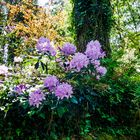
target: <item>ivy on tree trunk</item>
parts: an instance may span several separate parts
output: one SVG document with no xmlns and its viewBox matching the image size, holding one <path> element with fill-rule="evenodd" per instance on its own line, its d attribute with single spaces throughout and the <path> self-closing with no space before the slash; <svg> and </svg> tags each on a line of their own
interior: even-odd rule
<svg viewBox="0 0 140 140">
<path fill-rule="evenodd" d="M 110 48 L 109 37 L 110 39 L 110 34 L 112 19 L 112 11 L 111 7 L 110 0 L 72 0 L 73 4 L 74 4 L 73 11 L 73 24 L 75 29 L 77 46 L 78 46 L 78 50 L 82 52 L 83 51 L 85 50 L 85 47 L 88 42 L 92 40 L 99 40 L 104 50 L 108 53 L 106 54 L 110 54 L 111 49 Z"/>
</svg>

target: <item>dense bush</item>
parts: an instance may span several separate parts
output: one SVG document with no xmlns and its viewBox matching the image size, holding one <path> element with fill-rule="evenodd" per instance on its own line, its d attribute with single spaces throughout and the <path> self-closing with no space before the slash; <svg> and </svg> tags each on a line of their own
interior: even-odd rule
<svg viewBox="0 0 140 140">
<path fill-rule="evenodd" d="M 68 139 L 72 138 L 79 139 L 84 139 L 85 136 L 89 135 L 90 139 L 98 139 L 96 135 L 105 132 L 115 136 L 133 136 L 135 140 L 139 136 L 138 126 L 136 130 L 133 127 L 133 120 L 135 119 L 134 115 L 136 111 L 137 107 L 134 102 L 136 90 L 138 83 L 133 82 L 130 78 L 128 78 L 133 71 L 133 69 L 128 69 L 123 73 L 115 70 L 116 68 L 120 68 L 120 65 L 117 61 L 105 58 L 105 53 L 101 48 L 99 41 L 92 41 L 87 44 L 86 52 L 82 53 L 76 52 L 76 48 L 73 44 L 67 43 L 57 51 L 53 48 L 48 39 L 41 37 L 38 41 L 36 46 L 38 53 L 38 59 L 34 67 L 41 73 L 44 73 L 38 77 L 29 77 L 32 79 L 32 83 L 27 82 L 21 82 L 25 80 L 20 80 L 13 77 L 12 82 L 7 80 L 4 84 L 4 88 L 1 92 L 0 97 L 0 135 L 2 139 L 50 139 Z M 101 65 L 108 66 L 107 69 Z M 42 77 L 45 73 L 46 78 Z"/>
</svg>

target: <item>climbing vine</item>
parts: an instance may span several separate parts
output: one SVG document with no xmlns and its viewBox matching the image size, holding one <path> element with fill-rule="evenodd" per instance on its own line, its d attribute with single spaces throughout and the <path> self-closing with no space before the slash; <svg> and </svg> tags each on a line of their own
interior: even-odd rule
<svg viewBox="0 0 140 140">
<path fill-rule="evenodd" d="M 112 14 L 111 5 L 109 0 L 85 0 L 71 0 L 71 1 L 73 5 L 73 13 L 72 15 L 73 25 L 75 29 L 77 44 L 79 46 L 79 50 L 82 51 L 83 51 L 85 44 L 89 41 L 93 39 L 99 39 L 104 48 L 107 52 L 110 52 L 109 41 L 110 32 L 112 23 Z"/>
</svg>

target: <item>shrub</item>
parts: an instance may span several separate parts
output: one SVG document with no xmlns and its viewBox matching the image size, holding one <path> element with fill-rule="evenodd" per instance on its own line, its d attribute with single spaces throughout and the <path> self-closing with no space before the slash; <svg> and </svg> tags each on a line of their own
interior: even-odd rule
<svg viewBox="0 0 140 140">
<path fill-rule="evenodd" d="M 35 68 L 44 73 L 46 77 L 45 78 L 41 76 L 40 79 L 33 80 L 33 83 L 23 83 L 21 82 L 15 86 L 7 86 L 0 97 L 1 111 L 1 121 L 0 131 L 2 138 L 17 139 L 22 139 L 26 137 L 28 139 L 61 139 L 64 137 L 76 137 L 77 139 L 81 139 L 86 135 L 92 133 L 96 135 L 101 131 L 105 131 L 114 135 L 129 135 L 133 134 L 135 137 L 136 133 L 132 133 L 127 129 L 131 126 L 128 125 L 133 118 L 130 114 L 135 108 L 135 104 L 131 101 L 135 98 L 134 93 L 135 84 L 128 80 L 128 73 L 123 74 L 118 76 L 116 72 L 112 69 L 118 65 L 114 60 L 103 59 L 105 55 L 98 41 L 92 41 L 88 43 L 85 53 L 76 52 L 76 48 L 73 44 L 67 43 L 57 50 L 55 50 L 48 39 L 41 37 L 37 43 L 38 59 L 35 65 Z M 104 64 L 109 64 L 108 68 L 104 67 Z M 43 61 L 44 57 L 47 57 L 46 62 Z M 122 127 L 125 130 L 121 131 Z"/>
</svg>

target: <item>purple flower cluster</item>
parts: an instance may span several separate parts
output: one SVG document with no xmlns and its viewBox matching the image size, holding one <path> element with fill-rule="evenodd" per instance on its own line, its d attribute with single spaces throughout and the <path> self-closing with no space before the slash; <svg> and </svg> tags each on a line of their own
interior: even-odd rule
<svg viewBox="0 0 140 140">
<path fill-rule="evenodd" d="M 22 84 L 18 84 L 20 85 L 17 85 L 14 89 L 15 92 L 19 94 L 23 94 L 23 91 L 24 93 L 27 88 L 26 85 Z"/>
<path fill-rule="evenodd" d="M 91 60 L 91 62 L 94 66 L 96 68 L 100 66 L 100 60 Z"/>
<path fill-rule="evenodd" d="M 87 48 L 85 52 L 85 53 L 88 57 L 89 58 L 92 60 L 96 60 L 100 58 L 104 58 L 105 54 L 106 53 L 102 51 L 101 46 L 99 42 L 100 41 L 95 40 L 97 41 L 91 41 L 87 44 Z"/>
<path fill-rule="evenodd" d="M 69 63 L 69 60 L 65 62 L 63 62 L 60 58 L 60 65 L 66 69 L 66 70 L 75 69 L 78 71 L 79 71 L 83 68 L 88 66 L 90 63 L 94 65 L 96 71 L 99 76 L 103 76 L 107 72 L 106 68 L 101 66 L 100 63 L 100 59 L 105 57 L 105 53 L 101 48 L 101 43 L 100 45 L 99 41 L 95 40 L 96 41 L 90 41 L 87 45 L 87 46 L 86 50 L 84 54 L 82 53 L 75 53 L 76 51 L 76 46 L 70 43 L 65 43 L 61 49 L 60 48 L 61 53 L 62 53 L 66 56 L 73 55 L 75 56 L 72 56 L 72 59 Z M 38 39 L 37 48 L 39 52 L 48 52 L 53 56 L 57 55 L 56 54 L 55 50 L 52 47 L 49 40 L 46 38 L 42 37 Z M 49 77 L 45 80 L 44 84 L 47 88 L 52 89 L 53 86 L 56 86 L 54 85 L 51 86 L 47 84 L 49 83 L 51 84 L 57 82 L 56 77 Z M 48 80 L 49 82 L 46 81 Z"/>
<path fill-rule="evenodd" d="M 48 88 L 50 89 L 48 90 L 53 90 L 58 84 L 59 82 L 56 76 L 48 76 L 44 81 L 44 86 Z"/>
<path fill-rule="evenodd" d="M 56 76 L 48 76 L 44 81 L 44 86 L 47 87 L 52 93 L 54 91 L 55 92 L 55 96 L 59 99 L 63 99 L 64 97 L 68 98 L 71 97 L 72 92 L 73 94 L 72 90 L 72 86 L 67 83 L 59 83 L 59 81 Z"/>
<path fill-rule="evenodd" d="M 57 55 L 56 54 L 56 51 L 55 50 L 52 46 L 49 39 L 42 37 L 40 37 L 37 43 L 36 47 L 39 52 L 46 53 L 48 52 L 49 53 L 53 56 Z"/>
<path fill-rule="evenodd" d="M 70 70 L 71 69 L 77 69 L 75 70 L 79 71 L 83 68 L 88 66 L 89 63 L 90 65 L 90 63 L 94 65 L 95 69 L 99 75 L 99 76 L 103 76 L 106 72 L 107 71 L 105 67 L 100 66 L 100 59 L 105 57 L 105 52 L 102 51 L 101 46 L 99 42 L 99 41 L 95 40 L 97 41 L 90 41 L 87 45 L 87 46 L 86 50 L 84 54 L 82 53 L 75 53 L 76 51 L 76 47 L 72 44 L 68 43 L 64 44 L 64 46 L 60 49 L 62 53 L 66 56 L 68 56 L 74 54 L 74 56 L 73 56 L 71 61 L 63 62 L 60 61 L 60 65 L 66 69 Z M 68 62 L 68 66 L 67 64 Z M 65 63 L 65 67 L 64 65 Z"/>
<path fill-rule="evenodd" d="M 65 43 L 62 48 L 61 51 L 64 55 L 68 56 L 74 54 L 76 51 L 76 46 L 72 45 L 74 44 L 69 43 Z"/>
<path fill-rule="evenodd" d="M 96 68 L 97 73 L 101 75 L 102 76 L 104 76 L 106 74 L 107 70 L 105 67 L 100 66 Z"/>
<path fill-rule="evenodd" d="M 60 85 L 59 81 L 56 76 L 48 76 L 44 81 L 44 86 L 48 88 L 51 91 L 49 92 L 54 92 L 56 97 L 59 99 L 67 98 L 71 97 L 72 93 L 73 93 L 72 88 L 72 86 L 70 84 L 66 83 L 61 83 Z M 32 106 L 34 106 L 38 108 L 41 103 L 42 105 L 42 101 L 45 100 L 45 96 L 41 90 L 37 90 L 29 94 L 29 104 Z"/>
<path fill-rule="evenodd" d="M 72 96 L 73 92 L 72 90 L 72 86 L 67 83 L 63 83 L 57 86 L 55 91 L 55 95 L 58 99 L 62 99 L 66 97 L 67 99 Z"/>
<path fill-rule="evenodd" d="M 83 68 L 88 66 L 89 62 L 89 60 L 87 56 L 85 54 L 81 53 L 75 53 L 75 54 L 72 59 L 70 63 L 70 68 L 73 69 L 71 68 L 76 68 L 77 70 L 78 71 L 79 71 Z"/>
<path fill-rule="evenodd" d="M 40 91 L 42 90 L 37 90 L 29 94 L 29 104 L 32 106 L 36 106 L 38 109 L 39 106 L 45 98 L 45 95 Z"/>
<path fill-rule="evenodd" d="M 100 60 L 98 59 L 106 57 L 105 56 L 105 52 L 102 51 L 101 46 L 99 42 L 100 41 L 95 40 L 97 41 L 91 41 L 87 44 L 87 48 L 85 52 L 85 53 L 90 60 L 90 61 L 94 66 L 97 73 L 97 74 L 96 78 L 99 79 L 100 79 L 100 76 L 104 76 L 106 74 L 107 70 L 105 67 L 100 66 Z"/>
</svg>

